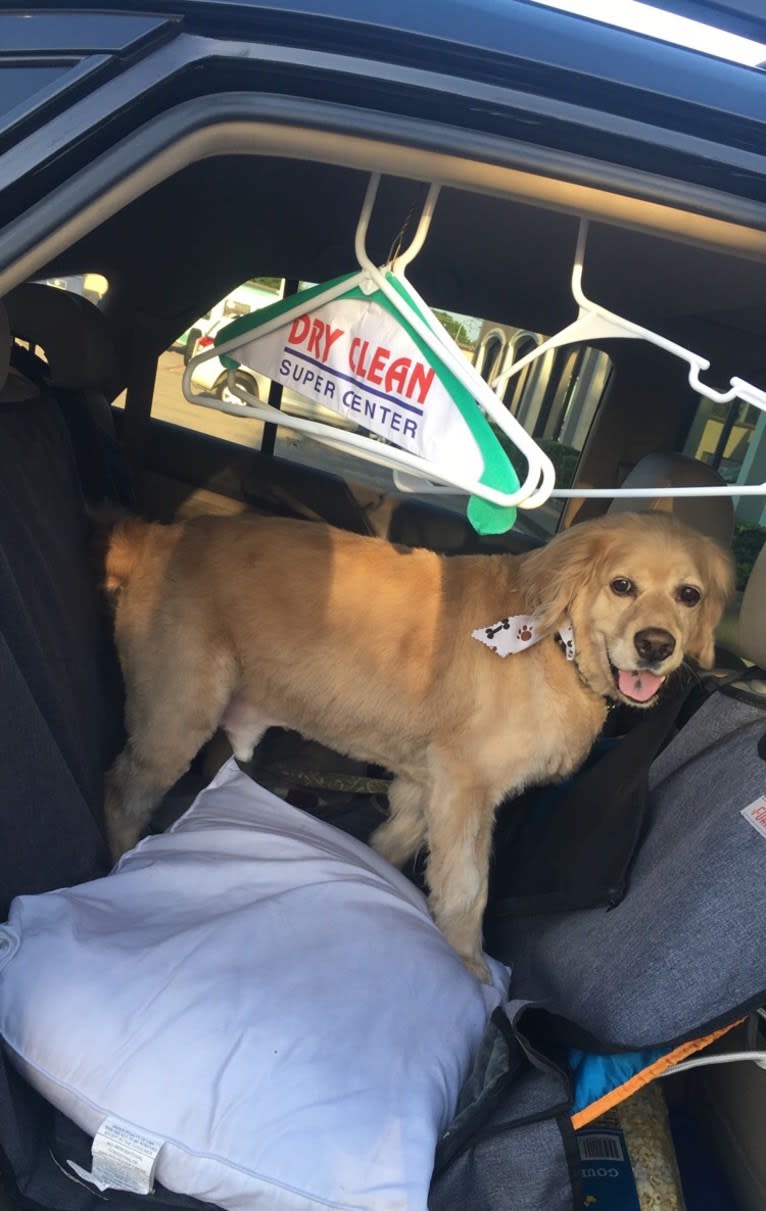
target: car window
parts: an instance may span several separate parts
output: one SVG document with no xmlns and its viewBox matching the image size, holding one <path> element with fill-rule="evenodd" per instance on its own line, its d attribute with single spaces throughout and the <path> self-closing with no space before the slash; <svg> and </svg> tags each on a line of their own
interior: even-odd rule
<svg viewBox="0 0 766 1211">
<path fill-rule="evenodd" d="M 214 345 L 217 333 L 235 318 L 266 306 L 282 296 L 285 282 L 276 278 L 252 278 L 219 300 L 181 334 L 159 360 L 151 415 L 159 419 L 258 449 L 264 448 L 264 422 L 247 417 L 247 405 L 238 392 L 253 402 L 268 402 L 272 382 L 264 375 L 242 366 L 236 373 L 234 393 L 226 371 L 217 357 L 196 364 L 192 372 L 192 390 L 221 399 L 242 410 L 238 416 L 191 404 L 183 396 L 182 379 L 188 360 Z M 548 351 L 496 388 L 501 400 L 553 460 L 559 487 L 571 486 L 579 457 L 611 374 L 612 364 L 607 354 L 587 346 Z M 436 314 L 468 360 L 490 384 L 545 340 L 546 335 L 472 316 L 434 308 Z M 280 457 L 331 472 L 382 491 L 394 491 L 391 472 L 280 425 L 269 448 Z M 283 412 L 352 431 L 365 432 L 355 422 L 306 398 L 299 391 L 284 387 L 280 407 Z M 534 532 L 547 536 L 556 530 L 564 502 L 550 500 L 541 508 L 524 514 L 525 524 Z M 525 460 L 497 427 L 498 436 L 522 478 L 526 475 Z M 442 508 L 464 511 L 465 498 L 444 495 L 437 498 Z M 315 284 L 301 281 L 299 290 Z"/>
<path fill-rule="evenodd" d="M 18 65 L 3 64 L 0 74 L 0 127 L 4 116 L 17 110 L 20 105 L 70 71 L 71 63 L 65 62 L 57 64 L 37 63 Z"/>
<path fill-rule="evenodd" d="M 487 382 L 499 380 L 496 390 L 509 410 L 537 442 L 555 465 L 557 488 L 572 487 L 579 458 L 599 406 L 607 391 L 612 371 L 612 360 L 603 351 L 584 345 L 547 351 L 528 363 L 517 373 L 503 379 L 503 375 L 544 342 L 547 334 L 487 321 L 478 321 L 479 327 L 470 358 Z M 526 515 L 528 525 L 544 534 L 554 533 L 566 502 L 553 500 Z M 514 447 L 501 435 L 501 439 L 521 475 L 526 474 L 526 467 Z"/>
<path fill-rule="evenodd" d="M 213 347 L 217 333 L 236 318 L 273 303 L 283 295 L 285 280 L 271 277 L 251 278 L 216 302 L 172 343 L 170 348 L 159 359 L 152 408 L 152 417 L 260 450 L 267 444 L 277 456 L 327 471 L 383 491 L 393 490 L 391 473 L 314 440 L 306 435 L 279 425 L 270 443 L 264 443 L 269 428 L 261 420 L 247 417 L 247 403 L 231 389 L 226 370 L 217 357 L 197 364 L 192 373 L 192 386 L 195 394 L 207 393 L 241 409 L 241 416 L 190 404 L 183 395 L 182 380 L 188 361 L 197 354 Z M 289 388 L 282 390 L 280 405 L 282 412 L 312 420 L 319 419 L 334 427 L 361 432 L 356 424 Z M 272 383 L 266 376 L 243 367 L 235 373 L 235 386 L 254 402 L 268 402 Z M 124 393 L 114 402 L 118 406 L 124 406 Z M 315 283 L 301 282 L 299 290 Z"/>
<path fill-rule="evenodd" d="M 715 468 L 728 484 L 761 485 L 766 479 L 766 413 L 742 401 L 723 403 L 703 398 L 698 405 L 683 448 L 684 453 Z M 766 501 L 763 496 L 734 496 L 735 518 L 734 550 L 737 567 L 737 588 L 743 589 L 752 566 L 766 540 Z"/>
</svg>

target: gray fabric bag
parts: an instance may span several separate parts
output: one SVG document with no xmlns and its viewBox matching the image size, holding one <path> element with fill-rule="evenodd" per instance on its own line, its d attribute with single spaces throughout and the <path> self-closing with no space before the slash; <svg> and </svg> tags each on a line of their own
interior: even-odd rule
<svg viewBox="0 0 766 1211">
<path fill-rule="evenodd" d="M 569 1211 L 580 1205 L 575 1142 L 570 1120 L 571 1088 L 563 1056 L 568 1045 L 602 1053 L 674 1046 L 730 1024 L 766 1000 L 766 838 L 742 812 L 766 793 L 766 766 L 758 748 L 766 727 L 766 708 L 715 692 L 652 764 L 651 799 L 646 833 L 634 863 L 627 895 L 618 906 L 504 920 L 501 957 L 513 965 L 512 1001 L 493 1019 L 472 1081 L 466 1086 L 460 1111 L 439 1151 L 430 1204 L 432 1211 L 452 1211 L 471 1206 L 487 1211 Z"/>
</svg>

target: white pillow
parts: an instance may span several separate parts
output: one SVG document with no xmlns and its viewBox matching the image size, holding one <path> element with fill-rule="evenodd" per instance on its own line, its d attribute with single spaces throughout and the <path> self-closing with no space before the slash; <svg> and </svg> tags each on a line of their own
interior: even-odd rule
<svg viewBox="0 0 766 1211">
<path fill-rule="evenodd" d="M 489 1014 L 507 993 L 507 969 L 491 963 L 495 987 L 482 986 L 472 977 L 432 923 L 420 892 L 372 850 L 338 830 L 292 808 L 251 781 L 230 761 L 169 833 L 144 839 L 106 878 L 70 889 L 16 899 L 1 934 L 0 1029 L 11 1059 L 34 1088 L 92 1136 L 109 1117 L 149 1138 L 146 1166 L 164 1187 L 231 1209 L 425 1211 L 436 1141 L 448 1124 Z M 115 1160 L 106 1130 L 106 1159 Z"/>
</svg>

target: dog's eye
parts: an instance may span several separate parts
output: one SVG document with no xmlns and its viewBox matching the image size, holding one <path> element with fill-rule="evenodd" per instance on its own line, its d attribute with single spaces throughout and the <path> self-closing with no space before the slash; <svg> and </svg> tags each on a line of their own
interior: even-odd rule
<svg viewBox="0 0 766 1211">
<path fill-rule="evenodd" d="M 618 577 L 613 580 L 610 585 L 612 592 L 619 596 L 625 596 L 633 594 L 635 590 L 635 586 L 630 579 L 623 577 Z"/>
<path fill-rule="evenodd" d="M 676 592 L 676 599 L 681 603 L 689 607 L 694 607 L 701 601 L 701 594 L 699 590 L 693 586 L 687 585 L 681 585 Z"/>
</svg>

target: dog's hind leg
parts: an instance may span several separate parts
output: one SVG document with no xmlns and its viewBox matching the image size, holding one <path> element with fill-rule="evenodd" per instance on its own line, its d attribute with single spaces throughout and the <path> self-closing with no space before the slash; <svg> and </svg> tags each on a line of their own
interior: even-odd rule
<svg viewBox="0 0 766 1211">
<path fill-rule="evenodd" d="M 452 762 L 436 769 L 427 810 L 427 835 L 428 855 L 426 878 L 429 889 L 429 907 L 436 923 L 470 970 L 483 982 L 489 982 L 490 977 L 482 952 L 482 926 L 488 891 L 488 874 L 495 805 L 493 794 L 476 779 L 475 771 Z"/>
<path fill-rule="evenodd" d="M 128 741 L 106 777 L 105 814 L 108 838 L 112 854 L 116 858 L 135 844 L 146 826 L 152 811 L 162 797 L 187 770 L 194 756 L 215 731 L 230 695 L 231 677 L 223 662 L 207 651 L 193 669 L 180 665 L 162 670 L 166 675 L 152 677 L 152 696 L 128 690 L 126 717 Z"/>
<path fill-rule="evenodd" d="M 423 846 L 426 836 L 426 819 L 424 810 L 427 799 L 427 793 L 423 786 L 404 776 L 400 775 L 394 779 L 389 789 L 389 818 L 377 828 L 370 838 L 370 843 L 374 849 L 395 866 L 400 868 Z"/>
</svg>

